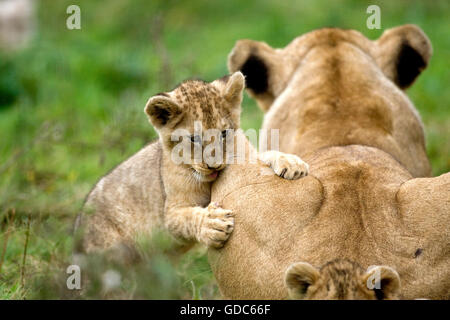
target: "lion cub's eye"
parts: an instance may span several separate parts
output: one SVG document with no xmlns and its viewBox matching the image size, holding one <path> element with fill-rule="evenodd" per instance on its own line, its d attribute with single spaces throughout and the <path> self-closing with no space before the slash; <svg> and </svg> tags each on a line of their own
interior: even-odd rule
<svg viewBox="0 0 450 320">
<path fill-rule="evenodd" d="M 198 135 L 194 135 L 190 136 L 190 139 L 192 143 L 200 143 L 201 141 L 201 137 Z"/>
<path fill-rule="evenodd" d="M 221 133 L 221 137 L 224 139 L 227 137 L 228 131 L 229 130 L 223 130 Z"/>
</svg>

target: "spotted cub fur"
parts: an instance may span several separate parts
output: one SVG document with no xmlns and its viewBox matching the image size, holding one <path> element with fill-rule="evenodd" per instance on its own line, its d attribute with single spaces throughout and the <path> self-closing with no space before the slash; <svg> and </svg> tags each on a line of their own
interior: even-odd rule
<svg viewBox="0 0 450 320">
<path fill-rule="evenodd" d="M 352 261 L 345 259 L 337 259 L 323 265 L 319 270 L 309 264 L 304 262 L 295 263 L 288 268 L 285 277 L 285 282 L 290 298 L 294 299 L 317 300 L 391 300 L 399 298 L 400 282 L 399 276 L 395 270 L 389 267 L 383 266 L 373 266 L 366 271 L 358 264 Z"/>
<path fill-rule="evenodd" d="M 146 113 L 159 135 L 159 141 L 146 147 L 120 165 L 109 174 L 101 179 L 88 197 L 84 210 L 94 214 L 84 216 L 81 223 L 86 229 L 83 246 L 86 251 L 109 248 L 121 244 L 132 244 L 137 234 L 148 234 L 156 227 L 164 227 L 175 237 L 188 242 L 199 242 L 210 247 L 222 247 L 234 228 L 233 212 L 222 208 L 217 203 L 210 203 L 210 195 L 211 185 L 226 166 L 227 152 L 225 142 L 228 135 L 233 135 L 233 131 L 239 128 L 241 104 L 245 81 L 240 71 L 209 83 L 196 80 L 185 81 L 171 92 L 161 93 L 150 98 L 145 108 Z M 274 170 L 277 175 L 287 179 L 297 179 L 308 174 L 308 165 L 296 156 L 274 151 L 269 151 L 260 155 L 259 159 Z M 222 161 L 209 162 L 195 157 L 193 152 L 187 162 L 178 163 L 174 160 L 175 148 L 184 147 L 193 151 L 197 147 L 203 152 L 210 142 L 197 133 L 196 123 L 203 132 L 209 129 L 215 129 L 219 134 L 213 138 L 219 140 L 218 147 L 215 151 L 223 154 Z M 177 131 L 181 132 L 180 141 L 173 141 L 173 134 Z"/>
</svg>

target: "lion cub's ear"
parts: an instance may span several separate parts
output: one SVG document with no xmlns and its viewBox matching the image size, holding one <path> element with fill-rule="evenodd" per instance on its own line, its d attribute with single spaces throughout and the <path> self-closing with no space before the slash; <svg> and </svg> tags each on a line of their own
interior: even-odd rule
<svg viewBox="0 0 450 320">
<path fill-rule="evenodd" d="M 316 268 L 309 264 L 304 262 L 299 262 L 291 265 L 287 270 L 285 274 L 285 285 L 288 290 L 289 297 L 292 299 L 304 299 L 306 295 L 308 288 L 315 283 L 319 279 L 320 275 L 319 271 Z"/>
<path fill-rule="evenodd" d="M 229 102 L 233 104 L 238 104 L 239 106 L 242 101 L 243 93 L 243 91 L 245 87 L 245 79 L 242 73 L 240 72 L 234 72 L 230 77 L 226 85 L 223 90 L 223 97 Z"/>
<path fill-rule="evenodd" d="M 405 25 L 387 30 L 386 30 L 376 42 L 378 46 L 376 58 L 377 62 L 387 77 L 389 78 L 402 89 L 409 87 L 414 82 L 416 78 L 426 67 L 432 54 L 432 49 L 430 41 L 423 31 L 418 27 L 414 25 Z"/>
<path fill-rule="evenodd" d="M 399 298 L 400 290 L 400 278 L 397 272 L 393 268 L 386 266 L 374 266 L 368 270 L 362 279 L 364 287 L 365 286 L 370 290 L 374 290 L 377 300 L 393 300 Z"/>
<path fill-rule="evenodd" d="M 157 129 L 164 127 L 172 127 L 178 123 L 182 119 L 183 113 L 181 107 L 175 102 L 168 97 L 160 95 L 153 96 L 148 101 L 144 110 L 153 126 Z"/>
</svg>

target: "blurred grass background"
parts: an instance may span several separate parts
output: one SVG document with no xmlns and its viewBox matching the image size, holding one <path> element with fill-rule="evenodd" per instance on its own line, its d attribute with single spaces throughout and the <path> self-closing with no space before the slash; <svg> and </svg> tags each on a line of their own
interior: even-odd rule
<svg viewBox="0 0 450 320">
<path fill-rule="evenodd" d="M 31 44 L 22 51 L 0 53 L 0 299 L 47 298 L 218 298 L 217 289 L 202 248 L 195 249 L 180 257 L 171 253 L 170 241 L 163 237 L 143 246 L 144 260 L 135 266 L 107 266 L 121 273 L 122 281 L 119 287 L 106 292 L 101 283 L 103 262 L 100 256 L 89 262 L 90 289 L 76 295 L 65 290 L 65 268 L 70 264 L 72 223 L 88 191 L 101 176 L 156 137 L 143 112 L 143 108 L 148 97 L 158 92 L 167 91 L 186 78 L 197 77 L 210 81 L 227 73 L 226 58 L 236 40 L 246 38 L 265 41 L 274 47 L 283 47 L 298 35 L 322 27 L 336 27 L 356 29 L 372 39 L 379 37 L 384 29 L 407 23 L 415 23 L 423 29 L 431 40 L 434 50 L 430 65 L 408 92 L 423 118 L 426 130 L 428 152 L 435 175 L 450 171 L 450 91 L 446 89 L 450 81 L 449 67 L 450 45 L 450 1 L 321 1 L 249 1 L 229 0 L 225 1 L 113 0 L 104 1 L 77 0 L 37 0 L 37 27 Z M 245 96 L 241 125 L 244 129 L 260 127 L 262 116 L 254 101 Z M 66 25 L 66 7 L 75 3 L 81 7 L 81 30 L 67 30 Z M 366 7 L 377 3 L 381 8 L 381 30 L 367 30 L 366 25 Z"/>
</svg>

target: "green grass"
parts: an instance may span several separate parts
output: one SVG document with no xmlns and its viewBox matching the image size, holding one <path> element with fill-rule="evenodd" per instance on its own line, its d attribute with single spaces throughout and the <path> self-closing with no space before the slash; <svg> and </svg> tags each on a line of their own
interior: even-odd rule
<svg viewBox="0 0 450 320">
<path fill-rule="evenodd" d="M 435 51 L 429 67 L 408 92 L 423 118 L 427 135 L 427 148 L 435 176 L 450 170 L 450 91 L 446 89 L 450 79 L 449 67 L 450 41 L 448 36 L 450 7 L 449 1 L 246 1 L 233 0 L 217 2 L 210 1 L 124 0 L 93 1 L 41 0 L 38 7 L 38 25 L 33 41 L 27 49 L 13 53 L 0 53 L 0 258 L 4 245 L 6 249 L 0 273 L 0 299 L 57 298 L 80 298 L 79 294 L 65 290 L 66 267 L 70 264 L 72 243 L 71 231 L 72 223 L 87 193 L 98 178 L 156 137 L 143 112 L 146 100 L 154 93 L 171 89 L 184 78 L 199 77 L 205 80 L 213 80 L 227 73 L 226 58 L 237 39 L 247 38 L 265 41 L 275 47 L 281 47 L 300 34 L 326 26 L 357 29 L 373 40 L 385 29 L 407 23 L 417 23 L 431 39 Z M 203 250 L 198 248 L 182 256 L 173 254 L 170 244 L 161 244 L 159 239 L 155 244 L 143 244 L 144 260 L 134 266 L 106 265 L 100 256 L 88 262 L 91 289 L 83 292 L 82 298 L 216 298 L 218 293 Z M 244 97 L 242 127 L 259 129 L 263 116 L 252 99 Z M 110 292 L 103 292 L 100 280 L 106 267 L 122 273 L 122 286 Z M 81 7 L 82 29 L 69 31 L 65 26 L 67 6 L 75 3 Z M 383 30 L 367 30 L 366 25 L 368 4 L 380 4 Z M 27 253 L 24 260 L 24 248 L 29 230 Z M 16 217 L 11 222 L 13 209 Z"/>
</svg>

